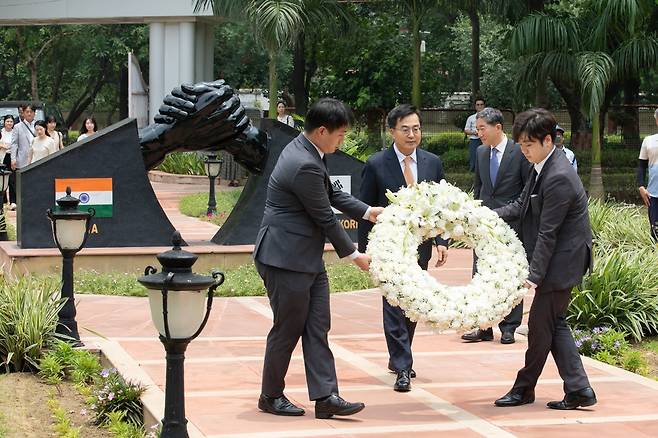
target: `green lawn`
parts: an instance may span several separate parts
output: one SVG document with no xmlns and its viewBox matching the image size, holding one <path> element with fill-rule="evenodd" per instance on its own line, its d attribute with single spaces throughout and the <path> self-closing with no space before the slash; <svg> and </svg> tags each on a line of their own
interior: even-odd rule
<svg viewBox="0 0 658 438">
<path fill-rule="evenodd" d="M 224 223 L 238 200 L 243 189 L 237 189 L 239 190 L 221 191 L 216 193 L 216 214 L 212 216 L 207 216 L 208 198 L 208 193 L 198 193 L 185 196 L 180 200 L 179 209 L 184 215 L 198 218 L 202 220 L 206 220 L 219 226 Z"/>
</svg>

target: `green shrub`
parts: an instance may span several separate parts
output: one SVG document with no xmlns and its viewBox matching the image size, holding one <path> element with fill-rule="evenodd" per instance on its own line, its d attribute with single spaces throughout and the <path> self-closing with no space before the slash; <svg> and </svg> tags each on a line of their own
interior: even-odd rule
<svg viewBox="0 0 658 438">
<path fill-rule="evenodd" d="M 639 207 L 635 205 L 590 200 L 589 205 L 590 220 L 595 243 L 611 247 L 622 247 L 630 249 L 649 249 L 656 247 L 651 237 L 649 224 L 644 207 Z"/>
<path fill-rule="evenodd" d="M 567 317 L 572 326 L 579 328 L 591 328 L 599 326 L 607 326 L 627 333 L 639 342 L 645 334 L 658 332 L 658 256 L 653 249 L 631 250 L 620 248 L 596 246 L 594 253 L 595 261 L 593 271 L 583 279 L 582 283 L 574 289 Z"/>
<path fill-rule="evenodd" d="M 52 355 L 47 355 L 39 360 L 39 370 L 38 375 L 49 384 L 54 385 L 61 383 L 65 377 L 65 367 L 58 358 Z"/>
<path fill-rule="evenodd" d="M 202 154 L 195 152 L 175 152 L 167 155 L 161 164 L 157 168 L 158 170 L 169 173 L 184 175 L 205 175 L 204 159 Z"/>
<path fill-rule="evenodd" d="M 16 281 L 5 280 L 0 282 L 0 367 L 4 366 L 6 371 L 22 371 L 38 369 L 38 361 L 47 345 L 51 344 L 57 336 L 55 330 L 58 319 L 58 313 L 64 303 L 60 298 L 59 284 L 57 280 L 49 279 L 24 277 Z"/>
<path fill-rule="evenodd" d="M 124 412 L 124 421 L 137 426 L 143 426 L 142 405 L 140 398 L 145 390 L 143 386 L 125 381 L 121 375 L 114 369 L 106 369 L 101 372 L 101 378 L 97 381 L 90 400 L 94 414 L 94 423 L 98 425 L 104 425 L 108 423 L 110 413 L 119 411 Z"/>
<path fill-rule="evenodd" d="M 52 384 L 60 383 L 63 379 L 68 378 L 76 384 L 91 384 L 96 377 L 100 374 L 101 367 L 99 359 L 88 351 L 75 349 L 68 342 L 56 341 L 53 346 L 44 356 L 40 361 L 39 366 L 39 376 L 46 380 L 47 383 Z"/>
<path fill-rule="evenodd" d="M 143 427 L 131 423 L 125 422 L 126 412 L 123 411 L 109 412 L 107 416 L 107 421 L 105 426 L 114 438 L 144 438 L 148 435 L 146 435 Z"/>
<path fill-rule="evenodd" d="M 368 134 L 366 130 L 358 129 L 353 129 L 348 131 L 345 137 L 341 151 L 353 157 L 365 162 L 369 156 L 376 152 L 380 149 L 378 145 L 370 143 Z"/>
<path fill-rule="evenodd" d="M 463 132 L 449 131 L 451 132 L 443 132 L 436 134 L 425 136 L 422 141 L 422 147 L 428 151 L 442 156 L 449 150 L 453 149 L 458 150 L 464 150 L 468 151 L 467 147 L 468 143 L 467 139 Z"/>
<path fill-rule="evenodd" d="M 449 149 L 440 156 L 445 174 L 454 173 L 469 173 L 472 181 L 473 173 L 469 172 L 469 153 L 468 149 Z"/>
<path fill-rule="evenodd" d="M 54 417 L 54 423 L 53 428 L 59 438 L 79 438 L 81 429 L 73 427 L 67 413 L 59 404 L 55 399 L 52 398 L 47 401 L 48 406 Z"/>
<path fill-rule="evenodd" d="M 648 361 L 644 357 L 639 351 L 627 351 L 621 359 L 621 366 L 625 369 L 634 373 L 645 375 L 647 374 L 648 366 Z"/>
</svg>

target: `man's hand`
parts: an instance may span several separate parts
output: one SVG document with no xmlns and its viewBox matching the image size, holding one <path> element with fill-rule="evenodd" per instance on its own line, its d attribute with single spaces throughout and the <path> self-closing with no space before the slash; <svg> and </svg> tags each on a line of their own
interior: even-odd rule
<svg viewBox="0 0 658 438">
<path fill-rule="evenodd" d="M 438 245 L 437 248 L 438 258 L 435 267 L 439 267 L 445 264 L 447 260 L 448 256 L 448 249 L 447 247 L 442 245 Z"/>
<path fill-rule="evenodd" d="M 11 168 L 12 170 L 16 170 L 16 162 L 17 161 L 13 160 L 11 162 Z"/>
<path fill-rule="evenodd" d="M 352 260 L 361 270 L 368 272 L 370 266 L 371 258 L 369 255 L 365 254 L 360 254 Z"/>
<path fill-rule="evenodd" d="M 524 284 L 524 287 L 530 290 L 534 290 L 536 287 L 534 284 L 527 280 L 526 280 Z"/>
<path fill-rule="evenodd" d="M 376 223 L 377 219 L 378 216 L 383 212 L 384 208 L 385 207 L 370 207 L 370 211 L 369 213 L 368 220 L 371 222 Z"/>
<path fill-rule="evenodd" d="M 649 207 L 649 194 L 645 187 L 641 186 L 640 188 L 639 186 L 639 192 L 642 199 L 645 205 L 645 206 Z"/>
</svg>

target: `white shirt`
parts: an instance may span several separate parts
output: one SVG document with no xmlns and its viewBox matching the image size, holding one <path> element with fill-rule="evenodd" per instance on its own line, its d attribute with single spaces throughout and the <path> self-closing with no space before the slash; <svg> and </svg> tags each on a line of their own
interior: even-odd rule
<svg viewBox="0 0 658 438">
<path fill-rule="evenodd" d="M 476 126 L 476 117 L 477 113 L 474 113 L 467 118 L 464 130 L 467 131 L 471 131 L 475 132 L 477 131 Z M 469 139 L 479 139 L 478 135 L 470 135 Z"/>
<path fill-rule="evenodd" d="M 546 162 L 549 158 L 554 152 L 556 150 L 555 146 L 554 146 L 550 153 L 546 156 L 546 158 L 539 163 L 535 164 L 534 163 L 534 168 L 537 173 L 537 175 L 539 175 L 544 166 Z"/>
<path fill-rule="evenodd" d="M 410 165 L 414 180 L 415 184 L 418 182 L 418 178 L 417 161 L 416 148 L 410 155 L 412 159 Z M 405 169 L 404 159 L 407 157 L 399 151 L 398 147 L 394 144 L 393 146 L 402 171 L 404 175 L 404 167 Z"/>
<path fill-rule="evenodd" d="M 277 120 L 282 123 L 286 124 L 289 126 L 294 127 L 295 123 L 293 117 L 289 115 L 285 115 L 281 116 L 277 116 Z"/>
<path fill-rule="evenodd" d="M 508 142 L 508 138 L 504 134 L 500 143 L 493 148 L 490 149 L 492 149 L 490 153 L 492 153 L 495 148 L 498 151 L 496 155 L 496 158 L 499 166 Z"/>
<path fill-rule="evenodd" d="M 8 153 L 11 146 L 13 131 L 7 131 L 4 127 L 0 132 L 0 142 L 6 146 L 6 149 L 0 149 L 0 165 L 4 160 L 4 156 Z"/>
<path fill-rule="evenodd" d="M 648 171 L 649 175 L 648 184 L 646 188 L 651 197 L 658 197 L 658 134 L 654 134 L 646 137 L 643 141 L 640 150 L 639 159 L 644 160 L 648 160 Z"/>
</svg>

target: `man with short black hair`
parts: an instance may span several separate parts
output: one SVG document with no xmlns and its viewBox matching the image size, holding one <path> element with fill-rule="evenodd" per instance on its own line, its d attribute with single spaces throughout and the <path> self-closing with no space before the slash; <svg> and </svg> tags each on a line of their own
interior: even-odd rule
<svg viewBox="0 0 658 438">
<path fill-rule="evenodd" d="M 34 105 L 29 104 L 24 106 L 22 111 L 21 120 L 13 129 L 12 142 L 10 150 L 12 174 L 10 176 L 10 188 L 9 192 L 10 198 L 10 203 L 9 210 L 16 210 L 16 180 L 15 171 L 29 164 L 29 154 L 31 150 L 31 144 L 36 135 L 34 126 L 35 110 Z"/>
<path fill-rule="evenodd" d="M 529 273 L 525 285 L 535 291 L 528 322 L 528 345 L 525 357 L 525 365 L 518 373 L 512 389 L 504 396 L 494 402 L 496 406 L 504 407 L 517 406 L 534 402 L 536 386 L 550 351 L 563 381 L 565 394 L 563 400 L 547 402 L 550 409 L 568 410 L 597 404 L 596 395 L 591 387 L 566 319 L 572 288 L 579 284 L 592 262 L 592 237 L 588 213 L 588 199 L 581 181 L 564 154 L 557 153 L 554 145 L 556 121 L 552 113 L 536 107 L 518 115 L 513 126 L 513 136 L 528 160 L 535 165 L 532 174 L 519 198 L 512 203 L 495 210 L 504 220 L 521 219 L 521 238 L 529 260 Z"/>
<path fill-rule="evenodd" d="M 255 265 L 266 287 L 273 314 L 273 325 L 268 335 L 263 367 L 262 390 L 258 405 L 260 410 L 276 415 L 293 416 L 304 415 L 304 410 L 294 405 L 284 396 L 285 379 L 292 353 L 301 336 L 309 397 L 315 404 L 315 417 L 325 419 L 337 415 L 342 416 L 355 414 L 364 408 L 365 404 L 347 402 L 339 396 L 334 359 L 327 338 L 330 327 L 329 284 L 323 260 L 325 238 L 329 240 L 340 258 L 348 257 L 362 270 L 369 270 L 370 257 L 356 250 L 353 243 L 333 212 L 332 206 L 356 219 L 362 218 L 375 222 L 383 207 L 370 207 L 347 193 L 333 189 L 325 163 L 325 154 L 334 153 L 343 141 L 346 132 L 352 121 L 351 112 L 339 100 L 324 98 L 312 105 L 306 114 L 304 131 L 291 141 L 282 151 L 269 180 L 262 224 L 256 239 L 254 254 Z"/>
<path fill-rule="evenodd" d="M 478 134 L 483 144 L 478 147 L 474 183 L 474 198 L 482 201 L 482 205 L 492 209 L 498 208 L 516 200 L 521 193 L 529 176 L 531 165 L 523 155 L 519 145 L 507 138 L 503 129 L 504 119 L 502 112 L 494 108 L 485 108 L 476 114 L 476 126 Z M 500 343 L 505 344 L 511 344 L 515 342 L 515 330 L 521 325 L 523 313 L 523 301 L 513 308 L 511 312 L 498 325 L 501 332 Z M 462 339 L 471 342 L 492 341 L 494 337 L 492 327 L 485 329 L 478 329 L 472 332 L 463 334 Z M 511 220 L 506 222 L 518 233 L 519 220 Z M 473 275 L 476 271 L 476 257 L 474 253 Z"/>
<path fill-rule="evenodd" d="M 475 113 L 469 116 L 466 121 L 464 129 L 464 133 L 469 136 L 468 149 L 469 147 L 469 168 L 474 173 L 476 164 L 476 152 L 478 148 L 482 143 L 478 135 L 476 124 L 476 117 L 478 112 L 485 108 L 485 100 L 482 98 L 477 98 L 474 103 Z"/>
<path fill-rule="evenodd" d="M 368 204 L 384 207 L 388 205 L 387 191 L 396 192 L 402 187 L 411 185 L 424 181 L 440 182 L 444 177 L 441 161 L 439 157 L 419 148 L 422 137 L 421 117 L 416 107 L 404 103 L 389 111 L 387 122 L 394 143 L 387 149 L 370 156 L 363 168 L 359 199 Z M 411 389 L 411 378 L 415 376 L 411 349 L 416 323 L 410 320 L 399 307 L 390 305 L 383 297 L 383 325 L 389 356 L 388 368 L 397 374 L 393 390 L 404 393 Z M 427 240 L 418 247 L 418 263 L 422 269 L 427 270 L 432 253 L 432 240 Z M 359 250 L 365 252 L 372 224 L 362 220 L 359 224 Z M 447 258 L 448 243 L 440 237 L 434 240 L 437 246 L 438 258 L 438 266 L 444 264 Z"/>
<path fill-rule="evenodd" d="M 556 125 L 556 134 L 555 145 L 557 149 L 563 152 L 571 164 L 575 171 L 577 171 L 577 160 L 575 154 L 572 150 L 565 146 L 565 141 L 564 136 L 565 130 L 560 125 Z"/>
</svg>

